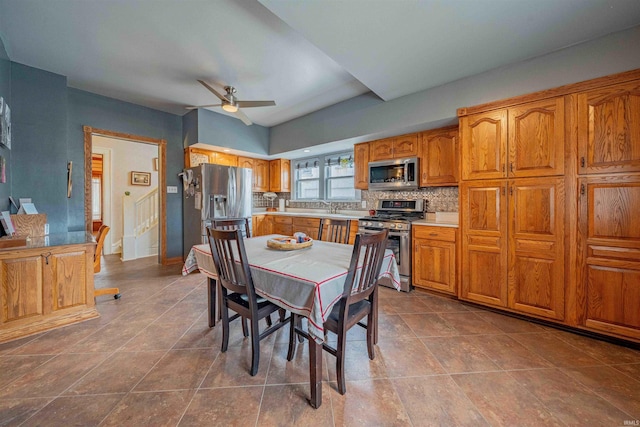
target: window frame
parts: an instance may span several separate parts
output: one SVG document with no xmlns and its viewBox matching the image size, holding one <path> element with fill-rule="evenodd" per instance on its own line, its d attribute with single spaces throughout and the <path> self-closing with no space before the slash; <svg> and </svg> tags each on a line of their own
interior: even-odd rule
<svg viewBox="0 0 640 427">
<path fill-rule="evenodd" d="M 330 177 L 327 170 L 330 166 L 327 163 L 327 159 L 346 156 L 354 159 L 354 150 L 347 150 L 298 159 L 292 161 L 292 166 L 293 170 L 292 177 L 293 182 L 292 189 L 293 189 L 292 200 L 304 202 L 315 201 L 348 202 L 360 202 L 361 198 L 361 190 L 355 189 L 355 169 L 353 175 L 343 176 L 338 176 Z M 330 180 L 335 179 L 342 179 L 351 177 L 354 181 L 354 198 L 328 198 L 329 184 Z M 318 194 L 318 198 L 300 198 L 298 181 L 311 181 L 316 179 L 319 185 Z M 298 165 L 305 163 L 309 163 L 318 161 L 318 178 L 298 180 Z"/>
</svg>

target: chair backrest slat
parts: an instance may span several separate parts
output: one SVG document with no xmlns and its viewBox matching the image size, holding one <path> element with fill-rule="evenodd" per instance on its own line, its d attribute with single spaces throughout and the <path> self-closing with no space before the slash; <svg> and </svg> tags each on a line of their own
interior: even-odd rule
<svg viewBox="0 0 640 427">
<path fill-rule="evenodd" d="M 321 220 L 318 232 L 318 240 L 323 240 L 331 242 L 347 244 L 349 239 L 351 221 L 350 220 L 323 218 Z"/>
<path fill-rule="evenodd" d="M 370 234 L 357 234 L 352 254 L 350 266 L 343 290 L 343 299 L 342 303 L 347 307 L 353 303 L 368 297 L 377 284 L 388 236 L 388 230 L 385 229 L 378 233 Z"/>
<path fill-rule="evenodd" d="M 218 276 L 218 280 L 222 286 L 230 291 L 248 295 L 250 305 L 256 305 L 256 296 L 251 273 L 244 245 L 243 237 L 241 231 L 237 228 L 230 230 L 226 230 L 208 227 L 207 232 L 212 255 Z"/>
</svg>

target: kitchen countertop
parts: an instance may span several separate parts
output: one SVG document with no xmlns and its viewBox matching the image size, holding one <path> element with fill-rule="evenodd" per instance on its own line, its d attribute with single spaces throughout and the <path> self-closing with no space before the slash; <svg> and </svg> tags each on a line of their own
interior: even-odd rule
<svg viewBox="0 0 640 427">
<path fill-rule="evenodd" d="M 368 217 L 368 211 L 362 211 L 361 215 L 354 211 L 344 214 L 332 214 L 316 210 L 311 212 L 307 211 L 277 211 L 273 212 L 259 211 L 254 211 L 252 215 L 261 215 L 265 214 L 270 215 L 303 217 L 322 218 L 350 219 L 355 220 Z M 414 225 L 434 226 L 458 228 L 460 224 L 451 222 L 438 222 L 434 220 L 428 220 L 424 219 L 411 222 Z"/>
</svg>

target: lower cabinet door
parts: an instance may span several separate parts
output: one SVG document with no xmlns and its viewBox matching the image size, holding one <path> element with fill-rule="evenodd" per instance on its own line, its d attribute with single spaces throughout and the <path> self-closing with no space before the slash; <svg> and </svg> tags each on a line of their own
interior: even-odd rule
<svg viewBox="0 0 640 427">
<path fill-rule="evenodd" d="M 456 291 L 455 244 L 456 243 L 424 239 L 414 239 L 414 255 L 413 278 L 413 285 L 416 287 L 435 290 L 455 295 Z"/>
</svg>

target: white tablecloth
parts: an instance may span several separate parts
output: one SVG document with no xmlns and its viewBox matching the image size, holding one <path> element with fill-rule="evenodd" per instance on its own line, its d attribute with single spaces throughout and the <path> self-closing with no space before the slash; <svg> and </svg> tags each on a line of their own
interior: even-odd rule
<svg viewBox="0 0 640 427">
<path fill-rule="evenodd" d="M 295 313 L 303 315 L 309 319 L 309 333 L 318 342 L 322 342 L 324 338 L 323 324 L 334 305 L 341 297 L 351 258 L 353 246 L 315 240 L 311 248 L 289 251 L 280 251 L 266 247 L 266 241 L 277 235 L 270 235 L 246 239 L 244 243 L 254 282 L 256 293 Z M 198 269 L 209 277 L 216 277 L 213 262 L 208 245 L 196 245 L 191 250 L 183 268 L 183 275 Z M 397 289 L 400 289 L 400 279 L 396 261 L 392 250 L 386 250 L 379 278 L 388 277 Z"/>
</svg>

